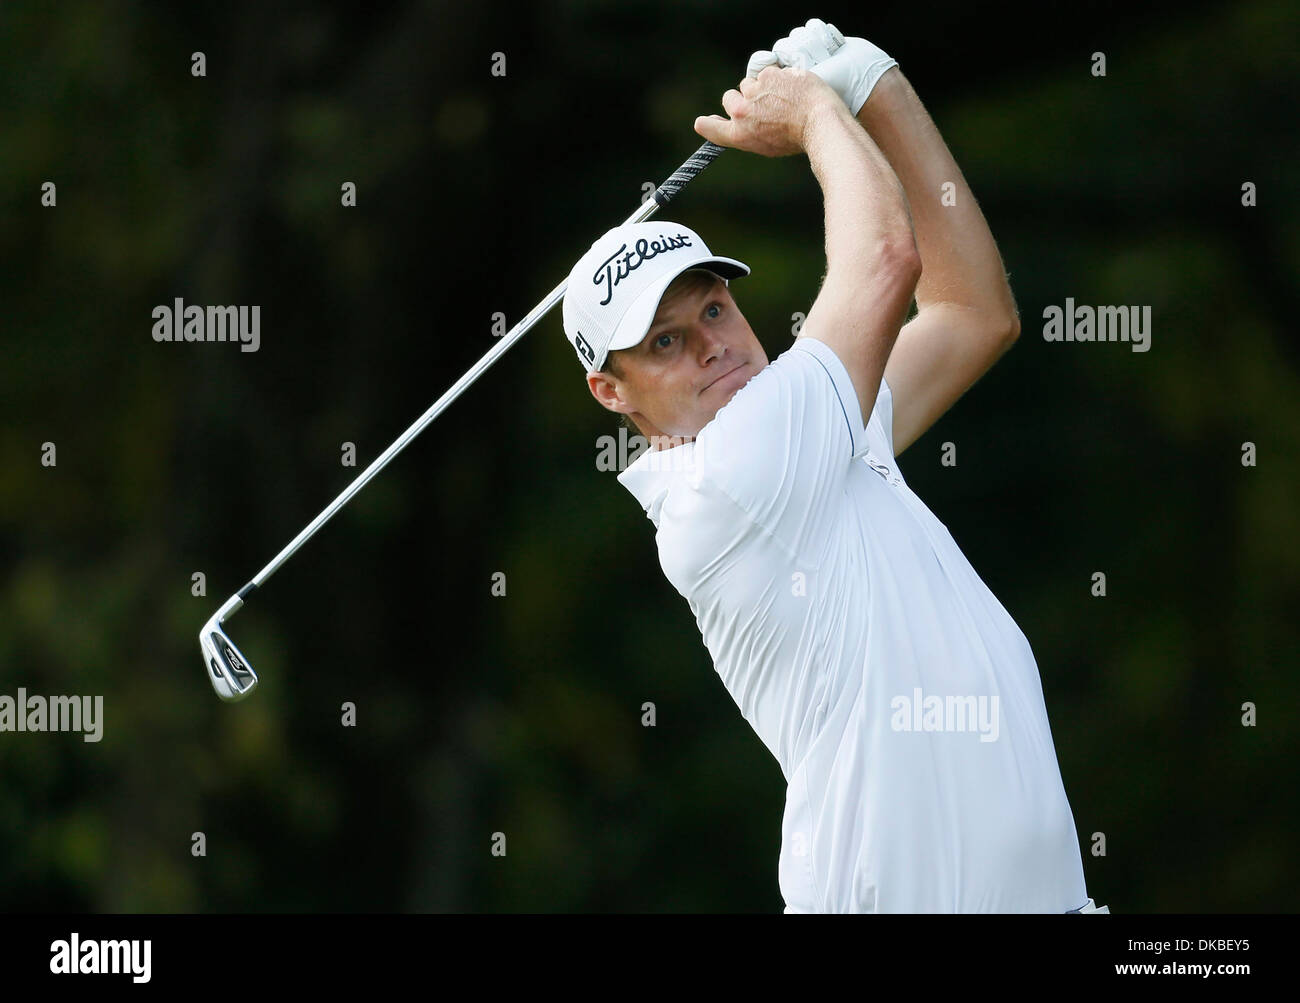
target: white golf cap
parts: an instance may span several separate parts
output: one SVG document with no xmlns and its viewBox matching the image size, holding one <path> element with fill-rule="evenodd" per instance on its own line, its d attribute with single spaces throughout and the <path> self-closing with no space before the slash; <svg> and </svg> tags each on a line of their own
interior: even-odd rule
<svg viewBox="0 0 1300 1003">
<path fill-rule="evenodd" d="M 750 268 L 738 260 L 713 255 L 697 233 L 682 225 L 665 221 L 624 224 L 610 230 L 594 242 L 570 272 L 562 309 L 564 331 L 586 373 L 602 369 L 609 352 L 636 346 L 647 334 L 665 290 L 678 275 L 691 268 L 705 268 L 727 280 L 749 274 Z"/>
</svg>

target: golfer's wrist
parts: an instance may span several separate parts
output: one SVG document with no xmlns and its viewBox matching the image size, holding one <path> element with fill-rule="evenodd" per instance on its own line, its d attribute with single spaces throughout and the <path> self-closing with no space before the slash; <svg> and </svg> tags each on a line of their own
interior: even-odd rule
<svg viewBox="0 0 1300 1003">
<path fill-rule="evenodd" d="M 857 121 L 864 127 L 869 129 L 872 122 L 889 116 L 891 109 L 899 107 L 905 89 L 908 85 L 896 63 L 885 71 L 873 87 L 870 94 L 855 116 Z"/>
<path fill-rule="evenodd" d="M 843 136 L 846 126 L 854 125 L 854 120 L 847 106 L 835 95 L 824 98 L 819 98 L 812 102 L 805 113 L 799 143 L 815 168 L 829 144 L 833 144 L 838 136 Z"/>
</svg>

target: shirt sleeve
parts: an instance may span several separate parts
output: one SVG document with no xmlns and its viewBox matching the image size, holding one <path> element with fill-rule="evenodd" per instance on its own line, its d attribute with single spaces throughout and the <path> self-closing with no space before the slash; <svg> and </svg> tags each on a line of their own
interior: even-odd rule
<svg viewBox="0 0 1300 1003">
<path fill-rule="evenodd" d="M 828 345 L 809 337 L 801 337 L 781 356 L 746 384 L 697 436 L 696 447 L 699 481 L 726 495 L 758 525 L 767 530 L 795 554 L 814 564 L 820 559 L 819 544 L 825 542 L 828 519 L 841 498 L 843 484 L 852 464 L 867 454 L 875 442 L 890 443 L 890 407 L 883 381 L 879 398 L 885 398 L 865 425 L 855 388 L 844 365 Z"/>
<path fill-rule="evenodd" d="M 868 446 L 876 453 L 895 459 L 892 426 L 892 391 L 883 376 L 867 429 Z"/>
</svg>

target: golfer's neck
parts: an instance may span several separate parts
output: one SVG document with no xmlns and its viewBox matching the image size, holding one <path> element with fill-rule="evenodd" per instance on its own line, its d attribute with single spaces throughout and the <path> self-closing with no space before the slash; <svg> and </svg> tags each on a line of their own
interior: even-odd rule
<svg viewBox="0 0 1300 1003">
<path fill-rule="evenodd" d="M 675 448 L 686 443 L 694 441 L 694 437 L 672 436 L 667 436 L 660 434 L 652 436 L 652 443 L 651 447 L 652 451 L 656 451 Z"/>
</svg>

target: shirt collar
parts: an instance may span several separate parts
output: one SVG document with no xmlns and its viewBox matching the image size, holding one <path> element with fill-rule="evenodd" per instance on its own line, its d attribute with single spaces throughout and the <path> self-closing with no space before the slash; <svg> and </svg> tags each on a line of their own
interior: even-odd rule
<svg viewBox="0 0 1300 1003">
<path fill-rule="evenodd" d="M 619 482 L 632 493 L 658 529 L 660 513 L 669 488 L 682 474 L 693 470 L 695 439 L 670 449 L 654 451 L 647 448 L 623 471 L 617 475 Z"/>
</svg>

